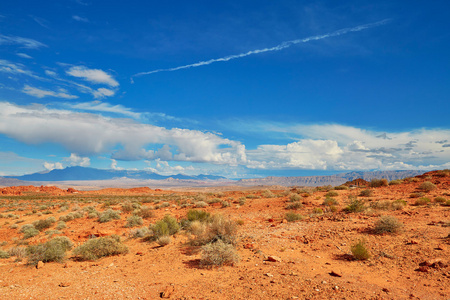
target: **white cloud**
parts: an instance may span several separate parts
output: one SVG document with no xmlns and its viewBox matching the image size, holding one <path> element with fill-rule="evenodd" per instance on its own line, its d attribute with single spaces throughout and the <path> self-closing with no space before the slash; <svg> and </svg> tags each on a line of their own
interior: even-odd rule
<svg viewBox="0 0 450 300">
<path fill-rule="evenodd" d="M 38 41 L 32 39 L 15 36 L 8 36 L 0 34 L 0 45 L 18 45 L 24 48 L 31 49 L 37 49 L 42 47 L 46 47 L 48 46 Z"/>
<path fill-rule="evenodd" d="M 89 21 L 87 18 L 81 17 L 77 15 L 73 15 L 72 18 L 73 19 L 77 21 L 82 22 L 88 23 Z"/>
<path fill-rule="evenodd" d="M 28 144 L 55 143 L 62 145 L 71 152 L 80 155 L 88 155 L 104 153 L 110 153 L 120 145 L 120 150 L 113 153 L 112 159 L 129 160 L 154 159 L 162 157 L 167 160 L 198 162 L 204 162 L 235 165 L 246 162 L 245 147 L 238 142 L 222 138 L 215 134 L 177 128 L 169 129 L 152 125 L 138 123 L 129 119 L 108 118 L 93 114 L 81 113 L 65 110 L 50 109 L 40 106 L 21 107 L 7 102 L 0 102 L 0 132 L 15 139 Z M 167 151 L 168 146 L 155 150 L 155 145 L 169 145 L 172 151 Z"/>
<path fill-rule="evenodd" d="M 63 163 L 58 162 L 54 163 L 46 162 L 44 162 L 43 166 L 46 170 L 50 171 L 56 169 L 62 169 L 64 168 L 62 164 Z"/>
<path fill-rule="evenodd" d="M 119 114 L 131 117 L 135 119 L 139 119 L 142 115 L 139 113 L 132 112 L 130 108 L 125 107 L 121 105 L 112 105 L 109 103 L 98 101 L 93 101 L 91 102 L 86 102 L 74 104 L 68 103 L 65 105 L 68 107 L 79 110 L 90 111 L 105 112 Z"/>
<path fill-rule="evenodd" d="M 118 167 L 117 164 L 118 164 L 116 160 L 115 159 L 111 159 L 111 163 L 110 168 L 116 170 L 123 170 L 123 168 L 122 167 Z"/>
<path fill-rule="evenodd" d="M 16 55 L 23 58 L 31 59 L 33 58 L 29 55 L 24 53 L 16 53 Z"/>
<path fill-rule="evenodd" d="M 112 96 L 114 96 L 115 92 L 115 91 L 110 89 L 104 88 L 99 88 L 96 90 L 92 90 L 92 92 L 91 92 L 95 98 L 102 98 Z"/>
<path fill-rule="evenodd" d="M 53 97 L 68 99 L 75 99 L 79 97 L 77 96 L 68 94 L 66 90 L 60 88 L 58 92 L 40 89 L 26 85 L 25 85 L 22 91 L 23 92 L 29 95 L 39 98 L 48 97 L 48 96 Z"/>
<path fill-rule="evenodd" d="M 98 69 L 90 69 L 83 66 L 74 66 L 65 72 L 69 75 L 79 78 L 81 78 L 92 83 L 99 84 L 105 84 L 110 86 L 115 87 L 119 86 L 119 83 L 109 74 L 102 70 Z M 103 91 L 97 91 L 101 93 Z"/>
<path fill-rule="evenodd" d="M 86 167 L 90 165 L 90 158 L 88 157 L 82 157 L 74 153 L 71 153 L 70 157 L 64 158 L 64 161 L 68 162 L 71 166 L 79 166 Z"/>
<path fill-rule="evenodd" d="M 33 77 L 35 77 L 35 75 L 30 71 L 26 69 L 24 65 L 20 64 L 13 63 L 7 60 L 4 60 L 0 59 L 0 72 L 7 73 L 15 75 L 25 75 Z"/>
</svg>

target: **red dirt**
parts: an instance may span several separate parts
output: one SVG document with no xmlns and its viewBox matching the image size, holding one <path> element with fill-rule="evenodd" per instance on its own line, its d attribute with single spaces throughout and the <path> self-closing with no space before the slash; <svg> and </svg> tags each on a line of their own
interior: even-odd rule
<svg viewBox="0 0 450 300">
<path fill-rule="evenodd" d="M 66 263 L 46 263 L 39 269 L 27 265 L 26 260 L 15 263 L 15 257 L 0 260 L 0 299 L 157 299 L 164 296 L 174 299 L 447 299 L 450 294 L 450 229 L 450 207 L 432 201 L 438 195 L 450 200 L 450 174 L 444 176 L 438 172 L 430 172 L 398 185 L 374 188 L 372 197 L 358 197 L 368 204 L 380 201 L 406 200 L 408 205 L 401 210 L 387 210 L 369 209 L 361 213 L 347 213 L 342 210 L 346 205 L 348 195 L 358 195 L 361 189 L 339 190 L 335 199 L 340 203 L 336 212 L 328 212 L 323 203 L 327 191 L 315 191 L 309 196 L 302 191 L 304 206 L 296 211 L 305 217 L 302 221 L 288 222 L 283 219 L 290 196 L 248 199 L 242 207 L 237 204 L 239 198 L 249 194 L 262 195 L 261 191 L 234 191 L 208 195 L 208 199 L 218 198 L 231 202 L 229 207 L 213 204 L 203 209 L 213 213 L 221 213 L 243 223 L 239 228 L 238 251 L 241 259 L 237 265 L 208 269 L 201 268 L 199 249 L 186 245 L 189 238 L 184 232 L 177 234 L 170 245 L 161 248 L 154 242 L 128 238 L 129 228 L 125 228 L 126 219 L 132 213 L 122 213 L 122 219 L 104 223 L 85 217 L 67 222 L 67 228 L 60 234 L 68 237 L 78 246 L 92 235 L 101 236 L 119 234 L 131 251 L 127 254 L 103 258 L 96 261 L 79 262 L 68 256 Z M 0 242 L 8 242 L 0 249 L 8 250 L 24 236 L 18 231 L 22 225 L 51 216 L 58 218 L 69 213 L 75 207 L 95 206 L 97 202 L 102 203 L 110 197 L 119 196 L 119 201 L 126 201 L 126 197 L 145 197 L 153 195 L 179 195 L 179 200 L 167 200 L 172 205 L 154 210 L 155 216 L 143 221 L 146 226 L 154 223 L 168 213 L 180 218 L 185 217 L 189 208 L 181 208 L 180 203 L 195 193 L 152 190 L 148 188 L 132 189 L 105 189 L 98 191 L 69 191 L 51 187 L 19 187 L 0 189 L 0 212 L 5 217 L 0 219 Z M 398 234 L 377 235 L 371 231 L 380 215 L 394 215 L 404 226 Z M 419 191 L 419 185 L 425 181 L 432 181 L 438 188 L 424 195 L 432 200 L 430 204 L 422 206 L 413 205 L 416 200 L 409 195 Z M 365 261 L 353 260 L 349 247 L 364 238 L 372 257 Z M 27 214 L 33 209 L 50 201 L 54 204 L 69 202 L 70 209 L 61 213 L 58 206 L 47 208 L 53 213 L 48 215 Z M 27 240 L 32 244 L 46 241 L 49 237 L 43 233 Z M 313 214 L 313 208 L 326 210 L 324 214 Z M 280 262 L 267 261 L 269 256 L 280 257 Z M 18 220 L 23 220 L 15 230 L 9 227 Z M 6 217 L 9 213 L 18 215 L 19 219 Z M 111 205 L 114 210 L 123 208 L 120 204 Z M 30 200 L 24 195 L 41 196 Z M 18 192 L 23 196 L 8 196 Z M 70 197 L 80 197 L 75 203 Z M 96 210 L 103 210 L 101 203 Z M 142 203 L 148 206 L 155 204 Z"/>
</svg>

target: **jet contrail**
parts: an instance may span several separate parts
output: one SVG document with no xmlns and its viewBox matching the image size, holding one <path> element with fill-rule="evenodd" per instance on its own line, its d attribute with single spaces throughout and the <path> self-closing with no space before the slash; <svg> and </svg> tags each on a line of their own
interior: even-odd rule
<svg viewBox="0 0 450 300">
<path fill-rule="evenodd" d="M 137 77 L 161 72 L 168 72 L 207 65 L 217 62 L 224 62 L 252 55 L 266 52 L 279 51 L 292 46 L 296 44 L 305 43 L 311 41 L 319 40 L 331 37 L 338 36 L 351 32 L 356 32 L 375 27 L 388 23 L 392 19 L 386 19 L 381 21 L 358 26 L 350 28 L 346 28 L 335 31 L 330 33 L 308 37 L 306 38 L 293 40 L 284 42 L 274 47 L 254 50 L 239 54 L 234 55 L 230 55 L 225 57 L 203 61 L 187 65 L 180 66 L 172 68 L 162 69 L 158 69 L 146 72 L 141 72 L 133 75 L 131 79 L 133 83 L 133 77 Z"/>
</svg>

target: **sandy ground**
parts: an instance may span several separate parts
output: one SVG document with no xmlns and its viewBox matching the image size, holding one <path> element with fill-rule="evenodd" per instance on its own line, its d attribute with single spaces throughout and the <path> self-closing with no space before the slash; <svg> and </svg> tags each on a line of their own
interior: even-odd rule
<svg viewBox="0 0 450 300">
<path fill-rule="evenodd" d="M 233 266 L 206 268 L 200 266 L 200 249 L 188 245 L 189 235 L 183 232 L 177 233 L 169 245 L 161 247 L 156 243 L 128 237 L 130 229 L 123 227 L 131 213 L 122 213 L 120 220 L 103 223 L 85 216 L 68 222 L 59 235 L 68 236 L 78 246 L 93 235 L 102 236 L 118 234 L 129 248 L 129 254 L 102 258 L 96 261 L 76 261 L 69 251 L 65 263 L 48 262 L 39 268 L 28 265 L 26 258 L 18 262 L 14 256 L 0 260 L 0 299 L 157 299 L 163 297 L 174 299 L 450 299 L 450 207 L 434 201 L 437 196 L 450 200 L 450 175 L 432 172 L 398 185 L 371 188 L 373 196 L 358 198 L 365 200 L 366 206 L 381 201 L 407 200 L 407 204 L 402 210 L 385 210 L 371 208 L 359 213 L 349 213 L 344 211 L 349 195 L 358 195 L 364 188 L 335 191 L 340 195 L 334 197 L 338 202 L 336 211 L 332 212 L 323 204 L 327 191 L 311 191 L 309 197 L 301 191 L 303 206 L 295 211 L 305 218 L 295 222 L 286 222 L 285 217 L 290 196 L 284 190 L 271 190 L 278 197 L 266 198 L 261 190 L 222 191 L 205 194 L 208 200 L 218 198 L 229 202 L 230 206 L 224 207 L 219 203 L 211 204 L 203 209 L 212 213 L 220 213 L 240 222 L 237 247 L 241 262 Z M 154 210 L 154 216 L 143 221 L 145 226 L 151 225 L 168 213 L 181 220 L 191 207 L 182 207 L 182 203 L 193 202 L 194 191 L 165 191 L 146 188 L 127 189 L 106 189 L 95 191 L 62 190 L 49 187 L 15 187 L 0 190 L 0 246 L 5 251 L 21 243 L 35 244 L 47 241 L 50 237 L 43 232 L 25 241 L 19 230 L 22 225 L 52 216 L 57 219 L 75 209 L 91 206 L 103 211 L 102 203 L 115 198 L 112 208 L 121 209 L 122 203 L 132 199 L 141 199 L 160 197 L 171 205 Z M 403 225 L 398 234 L 374 234 L 373 229 L 376 222 L 383 215 L 395 216 Z M 418 187 L 424 181 L 433 182 L 438 188 L 423 195 L 432 201 L 425 205 L 413 205 L 417 198 L 410 198 L 411 193 L 419 192 Z M 349 248 L 363 238 L 372 258 L 362 261 L 354 260 Z M 244 205 L 238 205 L 239 198 L 251 195 Z M 60 212 L 60 205 L 65 202 L 69 205 L 69 210 Z M 267 259 L 274 255 L 280 260 L 273 262 Z M 319 207 L 326 213 L 315 213 Z M 156 203 L 142 203 L 149 207 Z"/>
</svg>

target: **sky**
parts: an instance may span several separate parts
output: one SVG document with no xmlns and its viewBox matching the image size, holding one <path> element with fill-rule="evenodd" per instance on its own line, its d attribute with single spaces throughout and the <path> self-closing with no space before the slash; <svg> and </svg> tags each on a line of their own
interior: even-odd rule
<svg viewBox="0 0 450 300">
<path fill-rule="evenodd" d="M 208 174 L 236 178 L 279 176 L 323 175 L 352 171 L 417 169 L 426 170 L 450 168 L 450 22 L 448 1 L 287 1 L 143 1 L 85 0 L 31 1 L 0 1 L 0 176 L 26 174 L 74 166 L 81 166 L 105 169 L 130 169 L 147 170 L 162 174 Z"/>
</svg>

